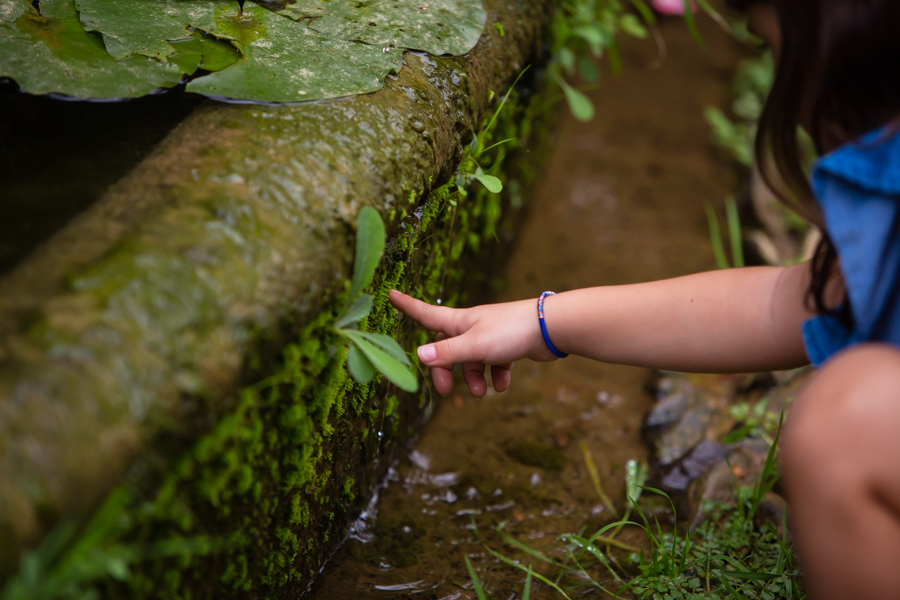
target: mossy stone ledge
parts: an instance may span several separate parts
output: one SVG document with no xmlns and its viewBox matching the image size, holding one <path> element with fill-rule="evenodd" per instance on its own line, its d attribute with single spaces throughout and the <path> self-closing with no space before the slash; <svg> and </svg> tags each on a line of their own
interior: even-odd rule
<svg viewBox="0 0 900 600">
<path fill-rule="evenodd" d="M 137 545 L 176 538 L 216 540 L 214 551 L 140 563 L 126 582 L 104 588 L 111 598 L 288 598 L 306 590 L 424 416 L 432 401 L 427 390 L 405 395 L 379 377 L 367 387 L 354 383 L 344 368 L 344 349 L 332 325 L 349 286 L 356 214 L 364 204 L 378 209 L 387 223 L 390 240 L 372 290 L 376 302 L 364 328 L 398 336 L 407 350 L 424 338 L 387 305 L 387 290 L 395 286 L 430 300 L 455 301 L 484 268 L 461 270 L 485 255 L 485 239 L 510 226 L 512 211 L 501 211 L 501 200 L 478 187 L 456 204 L 448 184 L 471 137 L 524 66 L 539 60 L 553 5 L 549 0 L 486 0 L 489 21 L 476 49 L 461 58 L 405 53 L 403 69 L 377 93 L 291 106 L 203 104 L 169 134 L 157 149 L 86 211 L 0 279 L 0 585 L 16 572 L 23 549 L 36 547 L 61 522 L 82 522 L 116 489 L 127 499 L 125 541 Z M 502 113 L 494 137 L 530 139 L 530 154 L 510 147 L 501 177 L 508 181 L 502 204 L 518 206 L 517 194 L 534 174 L 542 115 L 533 109 L 547 99 L 522 94 Z"/>
</svg>

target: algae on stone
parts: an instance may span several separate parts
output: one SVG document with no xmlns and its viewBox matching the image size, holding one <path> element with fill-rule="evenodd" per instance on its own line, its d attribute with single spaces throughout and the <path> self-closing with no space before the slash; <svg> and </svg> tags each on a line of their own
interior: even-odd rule
<svg viewBox="0 0 900 600">
<path fill-rule="evenodd" d="M 127 98 L 145 96 L 158 88 L 175 86 L 183 75 L 180 69 L 143 56 L 130 56 L 118 59 L 108 53 L 100 36 L 84 31 L 75 10 L 74 0 L 44 0 L 41 4 L 42 15 L 38 13 L 27 0 L 0 0 L 0 76 L 14 79 L 23 89 L 34 94 L 58 93 L 78 98 Z"/>
</svg>

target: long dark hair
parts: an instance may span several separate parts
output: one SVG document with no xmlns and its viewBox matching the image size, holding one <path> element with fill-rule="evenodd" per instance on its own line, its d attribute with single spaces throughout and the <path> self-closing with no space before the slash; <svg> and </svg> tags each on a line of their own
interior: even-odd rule
<svg viewBox="0 0 900 600">
<path fill-rule="evenodd" d="M 760 118 L 756 142 L 756 158 L 764 180 L 780 199 L 825 231 L 803 164 L 797 128 L 802 125 L 811 138 L 818 156 L 896 120 L 900 114 L 900 0 L 730 0 L 729 4 L 740 9 L 756 3 L 771 5 L 777 14 L 782 38 L 773 86 Z M 852 315 L 845 297 L 841 312 L 836 313 L 826 304 L 826 289 L 838 266 L 837 252 L 825 233 L 811 262 L 812 278 L 807 300 L 817 312 L 835 314 L 847 325 L 852 325 Z"/>
</svg>

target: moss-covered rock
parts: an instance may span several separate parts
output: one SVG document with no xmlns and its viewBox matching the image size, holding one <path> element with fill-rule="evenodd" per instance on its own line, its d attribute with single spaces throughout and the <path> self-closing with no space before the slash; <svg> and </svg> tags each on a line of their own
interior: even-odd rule
<svg viewBox="0 0 900 600">
<path fill-rule="evenodd" d="M 113 488 L 128 490 L 128 540 L 140 544 L 159 539 L 211 537 L 219 541 L 217 552 L 148 562 L 127 580 L 128 597 L 292 597 L 309 585 L 322 563 L 346 535 L 346 528 L 430 406 L 429 392 L 405 396 L 382 380 L 360 387 L 344 371 L 344 348 L 332 327 L 349 281 L 356 214 L 363 204 L 377 208 L 388 223 L 390 244 L 374 285 L 375 306 L 364 327 L 397 336 L 408 349 L 421 334 L 398 321 L 385 296 L 391 286 L 446 304 L 459 299 L 464 261 L 485 254 L 484 240 L 510 224 L 498 198 L 480 188 L 461 199 L 446 185 L 475 129 L 522 68 L 540 56 L 542 25 L 549 21 L 550 3 L 542 0 L 488 1 L 489 26 L 473 53 L 458 58 L 405 54 L 403 70 L 378 93 L 298 106 L 272 107 L 205 104 L 172 132 L 157 150 L 85 213 L 0 281 L 0 560 L 0 573 L 14 573 L 22 548 L 36 545 L 57 523 L 89 514 Z M 494 139 L 533 139 L 536 101 L 520 100 L 503 112 Z M 507 162 L 521 180 L 538 152 L 518 152 L 526 162 Z M 469 284 L 487 271 L 481 267 L 465 272 Z M 509 178 L 512 204 L 523 186 Z"/>
</svg>

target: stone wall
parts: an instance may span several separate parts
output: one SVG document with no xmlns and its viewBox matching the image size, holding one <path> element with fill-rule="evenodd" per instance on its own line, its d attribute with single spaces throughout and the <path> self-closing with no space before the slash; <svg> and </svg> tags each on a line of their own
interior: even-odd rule
<svg viewBox="0 0 900 600">
<path fill-rule="evenodd" d="M 23 549 L 35 547 L 60 524 L 81 522 L 108 498 L 115 498 L 122 539 L 136 549 L 183 540 L 190 551 L 144 563 L 125 581 L 106 590 L 112 596 L 177 598 L 292 597 L 307 588 L 431 405 L 427 386 L 417 395 L 403 394 L 379 378 L 367 387 L 352 382 L 343 366 L 345 349 L 332 328 L 351 272 L 355 216 L 363 204 L 379 209 L 388 226 L 390 242 L 374 285 L 375 307 L 364 327 L 397 336 L 408 350 L 424 335 L 399 321 L 386 302 L 386 291 L 394 286 L 432 301 L 455 302 L 485 268 L 461 270 L 485 254 L 489 239 L 510 226 L 520 190 L 532 174 L 540 153 L 513 149 L 506 161 L 504 201 L 478 188 L 462 199 L 447 185 L 467 143 L 522 68 L 540 58 L 551 6 L 546 0 L 486 1 L 489 23 L 476 49 L 462 58 L 406 54 L 402 71 L 379 92 L 327 102 L 275 107 L 204 104 L 175 129 L 152 154 L 91 207 L 0 280 L 0 581 L 14 573 Z M 520 94 L 502 114 L 494 139 L 522 138 L 535 149 L 540 130 L 539 95 Z"/>
</svg>

